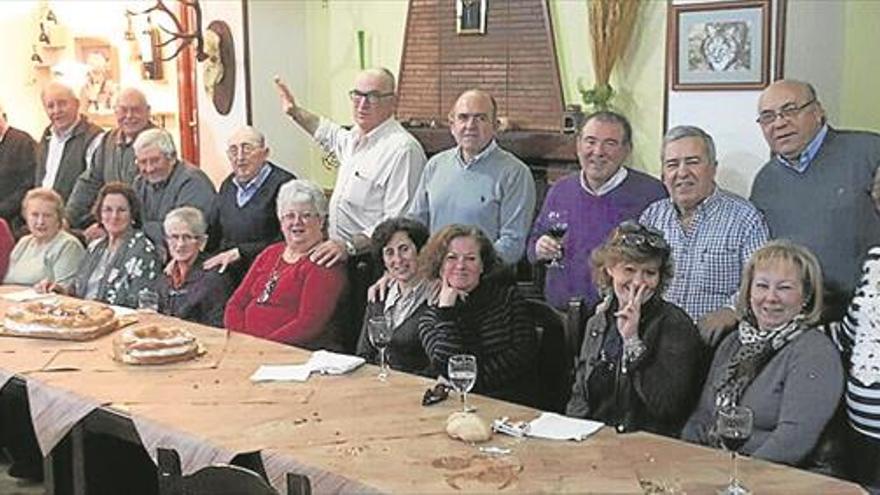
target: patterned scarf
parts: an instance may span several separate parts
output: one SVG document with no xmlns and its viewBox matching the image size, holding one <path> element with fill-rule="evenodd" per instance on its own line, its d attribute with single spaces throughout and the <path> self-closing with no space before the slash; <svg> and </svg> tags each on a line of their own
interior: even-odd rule
<svg viewBox="0 0 880 495">
<path fill-rule="evenodd" d="M 738 330 L 741 345 L 731 358 L 720 378 L 715 384 L 716 398 L 715 402 L 716 410 L 739 403 L 743 393 L 774 354 L 787 344 L 799 336 L 806 328 L 802 325 L 803 315 L 798 315 L 790 322 L 774 329 L 766 330 L 761 330 L 752 325 L 746 318 L 741 321 Z"/>
</svg>

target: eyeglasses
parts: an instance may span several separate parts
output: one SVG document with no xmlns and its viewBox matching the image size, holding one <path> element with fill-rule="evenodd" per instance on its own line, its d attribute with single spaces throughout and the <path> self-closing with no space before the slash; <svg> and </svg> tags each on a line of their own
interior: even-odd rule
<svg viewBox="0 0 880 495">
<path fill-rule="evenodd" d="M 234 145 L 229 146 L 226 151 L 227 156 L 231 157 L 242 156 L 248 156 L 257 151 L 262 147 L 251 143 L 242 143 L 240 146 Z"/>
<path fill-rule="evenodd" d="M 632 220 L 628 220 L 620 224 L 618 228 L 617 239 L 617 243 L 627 246 L 637 248 L 643 248 L 646 246 L 669 253 L 669 246 L 665 240 L 661 232 L 653 228 L 642 225 Z"/>
<path fill-rule="evenodd" d="M 365 99 L 371 105 L 379 103 L 382 99 L 395 95 L 391 92 L 381 93 L 377 91 L 364 92 L 354 89 L 348 92 L 351 101 L 358 103 Z"/>
<path fill-rule="evenodd" d="M 203 236 L 199 235 L 185 234 L 171 234 L 166 236 L 166 238 L 169 242 L 184 243 L 188 244 L 196 241 L 202 239 Z"/>
<path fill-rule="evenodd" d="M 295 222 L 299 220 L 303 223 L 307 223 L 319 217 L 319 213 L 312 211 L 299 212 L 293 211 L 289 211 L 280 215 L 280 220 L 286 222 Z"/>
<path fill-rule="evenodd" d="M 776 121 L 776 119 L 780 117 L 787 120 L 791 119 L 795 117 L 808 106 L 818 101 L 814 98 L 799 106 L 794 103 L 789 103 L 780 108 L 778 111 L 768 110 L 760 112 L 756 120 L 756 122 L 762 125 L 769 125 Z"/>
</svg>

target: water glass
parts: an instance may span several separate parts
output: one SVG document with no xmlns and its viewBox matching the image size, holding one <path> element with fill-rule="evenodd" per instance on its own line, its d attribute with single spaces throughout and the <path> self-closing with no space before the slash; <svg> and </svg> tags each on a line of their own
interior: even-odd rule
<svg viewBox="0 0 880 495">
<path fill-rule="evenodd" d="M 458 354 L 450 357 L 448 361 L 448 377 L 453 386 L 460 395 L 464 413 L 475 411 L 475 409 L 468 406 L 467 401 L 467 394 L 475 385 L 477 374 L 477 364 L 475 356 L 467 354 Z"/>
<path fill-rule="evenodd" d="M 159 295 L 154 291 L 148 289 L 144 289 L 138 293 L 138 310 L 145 313 L 158 313 L 159 307 Z"/>
<path fill-rule="evenodd" d="M 384 316 L 369 317 L 367 324 L 368 336 L 370 341 L 374 348 L 378 349 L 380 360 L 380 370 L 378 378 L 384 382 L 387 378 L 389 371 L 386 356 L 386 350 L 391 341 L 392 335 L 392 327 Z"/>
</svg>

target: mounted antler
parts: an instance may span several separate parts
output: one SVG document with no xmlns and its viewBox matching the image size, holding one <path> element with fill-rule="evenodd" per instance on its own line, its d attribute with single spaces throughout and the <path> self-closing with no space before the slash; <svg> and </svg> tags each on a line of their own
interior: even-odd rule
<svg viewBox="0 0 880 495">
<path fill-rule="evenodd" d="M 203 61 L 208 57 L 204 50 L 204 43 L 202 33 L 202 11 L 198 0 L 178 0 L 184 9 L 192 9 L 195 17 L 195 30 L 190 33 L 185 31 L 184 27 L 177 15 L 165 4 L 164 0 L 155 0 L 157 4 L 140 12 L 136 12 L 126 11 L 131 15 L 143 15 L 158 11 L 166 14 L 175 24 L 176 31 L 172 31 L 160 26 L 160 29 L 172 37 L 156 46 L 162 47 L 168 45 L 176 41 L 181 41 L 175 52 L 170 56 L 161 60 L 168 61 L 178 56 L 185 47 L 191 45 L 195 39 L 196 60 Z"/>
</svg>

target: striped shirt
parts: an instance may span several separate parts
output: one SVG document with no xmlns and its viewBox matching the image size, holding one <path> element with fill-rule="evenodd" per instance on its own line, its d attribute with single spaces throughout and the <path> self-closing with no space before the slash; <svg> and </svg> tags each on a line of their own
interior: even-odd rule
<svg viewBox="0 0 880 495">
<path fill-rule="evenodd" d="M 880 440 L 880 369 L 880 334 L 876 331 L 880 323 L 880 253 L 880 247 L 873 247 L 869 252 L 863 267 L 863 276 L 841 324 L 834 322 L 830 324 L 830 334 L 844 356 L 844 365 L 847 371 L 845 400 L 849 422 L 853 429 L 867 436 Z"/>
<path fill-rule="evenodd" d="M 679 306 L 695 320 L 726 305 L 733 305 L 743 268 L 752 254 L 768 240 L 769 230 L 761 214 L 748 200 L 716 186 L 714 192 L 698 206 L 689 229 L 685 229 L 680 222 L 678 212 L 671 198 L 661 199 L 649 205 L 640 217 L 640 223 L 660 230 L 671 248 L 675 274 L 668 287 L 664 296 L 666 300 Z"/>
<path fill-rule="evenodd" d="M 424 348 L 434 368 L 445 376 L 449 357 L 456 354 L 471 354 L 476 356 L 478 369 L 474 391 L 481 393 L 489 393 L 516 386 L 518 381 L 534 373 L 538 347 L 535 326 L 526 311 L 525 302 L 513 286 L 501 286 L 485 280 L 463 301 L 450 308 L 428 307 L 419 320 L 419 333 Z"/>
</svg>

